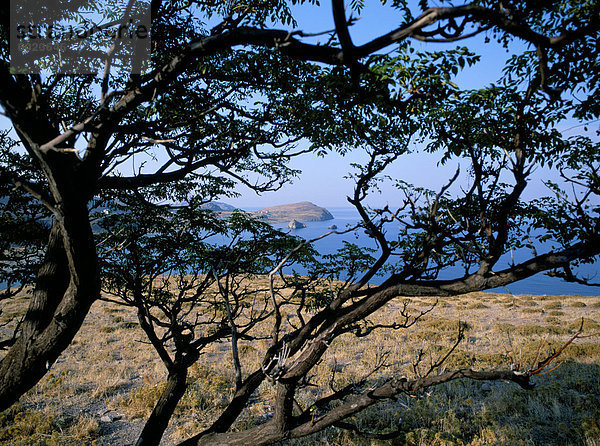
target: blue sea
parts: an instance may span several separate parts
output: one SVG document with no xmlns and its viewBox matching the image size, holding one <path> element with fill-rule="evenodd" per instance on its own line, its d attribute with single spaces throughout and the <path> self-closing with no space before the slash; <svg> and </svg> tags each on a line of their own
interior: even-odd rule
<svg viewBox="0 0 600 446">
<path fill-rule="evenodd" d="M 600 287 L 587 286 L 568 282 L 560 279 L 542 274 L 537 275 L 509 285 L 505 288 L 499 288 L 487 290 L 502 293 L 544 295 L 567 295 L 600 296 Z M 287 223 L 277 223 L 272 226 L 308 240 L 316 238 L 330 231 L 329 226 L 336 225 L 339 231 L 356 224 L 359 219 L 356 209 L 349 207 L 327 207 L 335 219 L 318 222 L 305 222 L 306 228 L 291 230 L 287 229 Z M 314 246 L 322 254 L 332 253 L 343 246 L 344 240 L 362 247 L 376 248 L 375 242 L 363 232 L 359 232 L 340 235 L 332 234 L 316 242 Z M 596 263 L 591 265 L 584 265 L 577 270 L 582 276 L 590 278 L 594 282 L 600 282 L 600 265 Z M 498 269 L 503 269 L 510 266 L 510 256 L 508 255 L 500 259 L 496 267 Z M 390 225 L 387 229 L 390 240 L 398 234 L 398 225 Z M 456 277 L 461 270 L 456 269 L 452 271 L 448 271 L 439 278 L 444 279 Z M 371 281 L 376 284 L 381 282 L 383 278 L 375 278 Z M 515 257 L 516 261 L 525 260 Z M 256 209 L 247 209 L 251 212 Z"/>
<path fill-rule="evenodd" d="M 600 287 L 586 286 L 569 282 L 542 274 L 537 275 L 509 285 L 505 288 L 497 288 L 486 291 L 504 293 L 542 295 L 567 295 L 600 296 Z M 354 226 L 360 219 L 355 209 L 350 207 L 327 207 L 335 219 L 326 221 L 312 222 L 305 222 L 306 228 L 291 230 L 287 228 L 287 222 L 273 224 L 274 227 L 310 241 L 330 231 L 329 226 L 336 225 L 338 231 L 342 231 L 348 227 Z M 343 246 L 344 240 L 362 247 L 377 248 L 375 242 L 362 231 L 357 231 L 344 234 L 332 234 L 315 242 L 314 245 L 320 254 L 329 254 L 333 253 Z M 580 276 L 589 278 L 594 282 L 600 282 L 600 263 L 585 265 L 576 270 Z M 449 279 L 462 276 L 464 270 L 457 268 L 453 268 L 441 274 L 439 279 Z M 386 227 L 388 237 L 391 241 L 398 234 L 399 226 L 391 224 Z M 507 255 L 500 259 L 496 267 L 498 269 L 503 269 L 510 266 L 511 257 Z M 380 277 L 374 277 L 371 282 L 378 285 L 384 279 Z M 526 258 L 519 258 L 518 252 L 514 261 L 526 260 Z M 305 273 L 301 268 L 293 267 L 299 273 Z M 246 211 L 251 212 L 260 208 L 247 208 Z M 0 291 L 7 285 L 0 282 Z"/>
</svg>

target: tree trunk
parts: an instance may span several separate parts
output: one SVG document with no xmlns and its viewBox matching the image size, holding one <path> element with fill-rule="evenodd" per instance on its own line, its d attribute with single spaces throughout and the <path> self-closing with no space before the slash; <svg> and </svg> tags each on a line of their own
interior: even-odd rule
<svg viewBox="0 0 600 446">
<path fill-rule="evenodd" d="M 62 224 L 55 222 L 51 230 L 44 262 L 39 271 L 35 289 L 19 336 L 5 357 L 0 362 L 0 411 L 7 409 L 42 378 L 65 348 L 66 349 L 81 326 L 92 304 L 99 295 L 99 273 L 96 252 L 86 204 L 83 200 L 79 200 L 68 207 L 67 217 Z M 72 263 L 68 262 L 65 246 L 69 246 Z"/>
<path fill-rule="evenodd" d="M 159 445 L 162 437 L 172 415 L 178 403 L 182 397 L 186 389 L 187 367 L 184 366 L 169 374 L 166 387 L 160 396 L 137 441 L 135 446 L 155 446 Z"/>
<path fill-rule="evenodd" d="M 194 445 L 202 438 L 210 434 L 225 433 L 233 424 L 246 406 L 251 396 L 263 381 L 265 377 L 261 369 L 259 369 L 245 379 L 237 390 L 232 400 L 226 409 L 212 425 L 210 428 L 181 443 L 181 445 Z"/>
</svg>

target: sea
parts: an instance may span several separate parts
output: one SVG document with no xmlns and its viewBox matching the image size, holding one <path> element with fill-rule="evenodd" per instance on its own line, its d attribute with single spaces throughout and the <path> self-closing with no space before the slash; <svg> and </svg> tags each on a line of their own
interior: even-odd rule
<svg viewBox="0 0 600 446">
<path fill-rule="evenodd" d="M 556 295 L 600 296 L 600 287 L 567 282 L 559 278 L 549 276 L 542 273 L 504 287 L 491 289 L 487 291 L 510 294 Z M 276 228 L 307 240 L 312 240 L 332 231 L 329 227 L 335 225 L 339 233 L 349 227 L 355 226 L 360 219 L 356 210 L 351 207 L 327 207 L 334 219 L 330 220 L 313 222 L 305 222 L 306 228 L 292 230 L 287 228 L 288 222 L 272 224 Z M 339 248 L 343 247 L 344 241 L 356 244 L 360 247 L 377 248 L 375 241 L 364 233 L 364 229 L 343 234 L 331 234 L 317 241 L 313 245 L 321 255 L 336 253 Z M 600 261 L 594 264 L 584 265 L 573 271 L 593 282 L 600 282 Z M 456 267 L 445 271 L 440 274 L 439 279 L 450 279 L 464 275 L 463 269 Z M 398 225 L 388 224 L 385 229 L 390 240 L 397 236 L 399 231 Z M 496 268 L 501 269 L 508 268 L 511 263 L 511 255 L 506 255 L 499 260 Z M 527 259 L 522 253 L 516 252 L 513 259 L 518 262 Z M 375 276 L 370 282 L 374 284 L 379 284 L 386 278 Z M 293 270 L 300 274 L 306 273 L 301 267 L 293 266 Z M 256 211 L 260 208 L 245 208 L 249 212 Z M 7 284 L 0 282 L 0 290 L 4 289 Z M 291 269 L 284 269 L 284 273 L 292 273 Z"/>
<path fill-rule="evenodd" d="M 491 289 L 485 291 L 512 294 L 600 296 L 600 287 L 567 282 L 559 278 L 549 276 L 542 273 L 504 287 Z M 331 231 L 330 226 L 336 224 L 338 232 L 354 225 L 360 220 L 357 211 L 351 207 L 328 207 L 329 212 L 334 216 L 333 220 L 313 222 L 305 222 L 306 228 L 291 230 L 287 228 L 287 223 L 276 223 L 272 226 L 307 240 L 311 240 Z M 344 241 L 350 242 L 362 247 L 377 248 L 376 242 L 362 231 L 338 235 L 332 234 L 313 243 L 315 247 L 321 254 L 332 254 L 342 247 Z M 588 265 L 584 265 L 575 270 L 580 276 L 588 278 L 592 282 L 600 282 L 600 262 Z M 448 279 L 461 276 L 464 269 L 455 268 L 444 272 L 440 275 L 439 279 Z M 499 260 L 496 269 L 508 268 L 511 263 L 511 255 L 507 254 Z M 387 235 L 391 239 L 399 233 L 398 225 L 390 224 L 386 227 Z M 513 257 L 514 261 L 527 260 L 524 253 L 514 252 Z M 371 282 L 375 284 L 381 283 L 385 278 L 374 277 Z M 302 273 L 302 269 L 297 269 L 297 273 Z M 246 209 L 251 212 L 259 209 Z"/>
</svg>

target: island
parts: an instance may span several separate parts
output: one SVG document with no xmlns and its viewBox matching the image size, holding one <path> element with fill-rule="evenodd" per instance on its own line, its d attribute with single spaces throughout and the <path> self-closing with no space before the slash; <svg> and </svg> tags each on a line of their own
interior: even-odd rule
<svg viewBox="0 0 600 446">
<path fill-rule="evenodd" d="M 221 202 L 210 202 L 202 205 L 201 206 L 202 209 L 204 209 L 217 212 L 227 212 L 231 213 L 232 212 L 236 209 L 234 206 Z"/>
<path fill-rule="evenodd" d="M 268 207 L 255 212 L 255 215 L 263 218 L 272 223 L 283 222 L 288 222 L 295 220 L 299 222 L 322 221 L 330 220 L 334 218 L 330 212 L 326 209 L 307 201 L 302 202 Z"/>
<path fill-rule="evenodd" d="M 294 219 L 288 223 L 288 228 L 291 229 L 297 229 L 306 228 L 306 225 Z"/>
<path fill-rule="evenodd" d="M 306 201 L 302 202 L 272 206 L 264 208 L 254 212 L 249 212 L 252 216 L 260 218 L 270 223 L 278 223 L 295 221 L 298 223 L 303 222 L 324 221 L 334 219 L 333 215 L 326 209 L 316 205 L 311 202 Z M 223 218 L 229 217 L 237 208 L 228 204 L 221 202 L 209 202 L 200 206 L 204 209 L 216 212 Z M 306 227 L 305 225 L 300 227 Z"/>
</svg>

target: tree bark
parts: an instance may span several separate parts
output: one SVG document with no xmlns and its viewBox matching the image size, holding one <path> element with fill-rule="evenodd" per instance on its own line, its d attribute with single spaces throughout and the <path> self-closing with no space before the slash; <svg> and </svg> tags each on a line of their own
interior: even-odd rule
<svg viewBox="0 0 600 446">
<path fill-rule="evenodd" d="M 82 324 L 92 304 L 100 294 L 99 271 L 95 246 L 87 208 L 87 201 L 78 187 L 76 178 L 63 178 L 70 191 L 62 197 L 60 204 L 64 218 L 53 223 L 44 262 L 39 271 L 35 289 L 19 336 L 5 357 L 0 362 L 0 411 L 7 409 L 42 378 L 64 349 L 68 347 Z"/>
<path fill-rule="evenodd" d="M 534 388 L 529 379 L 529 375 L 507 370 L 487 371 L 476 371 L 468 369 L 461 369 L 434 376 L 409 380 L 402 378 L 390 381 L 369 390 L 347 401 L 340 400 L 340 404 L 321 416 L 315 418 L 302 415 L 291 419 L 297 425 L 288 424 L 284 430 L 275 418 L 263 425 L 239 432 L 214 433 L 180 443 L 179 446 L 257 446 L 266 445 L 288 439 L 303 437 L 320 431 L 363 410 L 384 400 L 391 399 L 402 393 L 414 394 L 415 392 L 455 380 L 466 378 L 476 380 L 504 380 L 513 382 L 528 390 Z M 286 397 L 288 393 L 284 390 L 280 397 Z"/>
<path fill-rule="evenodd" d="M 137 441 L 135 446 L 155 446 L 159 445 L 164 432 L 168 425 L 170 419 L 178 403 L 182 397 L 186 389 L 187 367 L 183 366 L 168 375 L 167 383 L 166 387 L 160 396 Z"/>
<path fill-rule="evenodd" d="M 232 425 L 246 406 L 251 396 L 258 387 L 264 380 L 265 376 L 261 368 L 246 378 L 242 384 L 237 390 L 232 400 L 225 410 L 213 424 L 210 428 L 192 437 L 181 443 L 181 446 L 195 445 L 200 439 L 212 434 L 225 433 Z"/>
</svg>

